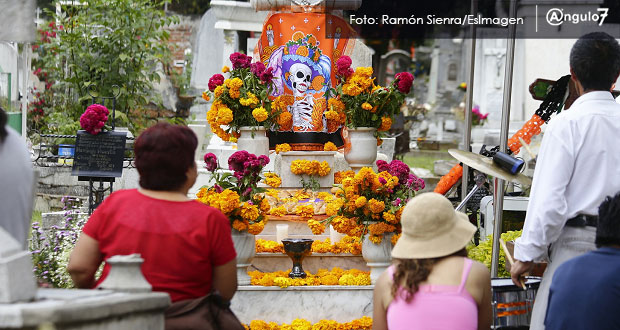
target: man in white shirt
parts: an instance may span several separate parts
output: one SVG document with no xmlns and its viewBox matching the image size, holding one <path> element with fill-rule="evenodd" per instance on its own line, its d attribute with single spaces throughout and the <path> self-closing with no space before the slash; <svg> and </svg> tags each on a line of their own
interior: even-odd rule
<svg viewBox="0 0 620 330">
<path fill-rule="evenodd" d="M 614 38 L 604 32 L 586 34 L 576 42 L 570 53 L 570 72 L 579 96 L 568 111 L 564 111 L 551 120 L 545 132 L 537 162 L 522 237 L 517 239 L 515 249 L 515 264 L 510 271 L 514 283 L 518 285 L 520 277 L 531 269 L 534 261 L 544 259 L 548 252 L 549 263 L 538 291 L 531 320 L 530 329 L 543 329 L 549 290 L 554 271 L 565 261 L 595 249 L 596 216 L 598 207 L 606 196 L 616 194 L 620 189 L 620 104 L 616 103 L 610 92 L 620 73 L 620 46 Z"/>
</svg>

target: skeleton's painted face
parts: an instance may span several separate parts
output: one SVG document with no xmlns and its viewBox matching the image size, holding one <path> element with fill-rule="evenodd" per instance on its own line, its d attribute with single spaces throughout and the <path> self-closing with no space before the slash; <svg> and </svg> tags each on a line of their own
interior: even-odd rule
<svg viewBox="0 0 620 330">
<path fill-rule="evenodd" d="M 300 63 L 296 63 L 291 66 L 289 70 L 291 83 L 292 86 L 297 92 L 302 93 L 306 91 L 310 85 L 311 81 L 312 73 L 311 69 L 307 65 Z"/>
</svg>

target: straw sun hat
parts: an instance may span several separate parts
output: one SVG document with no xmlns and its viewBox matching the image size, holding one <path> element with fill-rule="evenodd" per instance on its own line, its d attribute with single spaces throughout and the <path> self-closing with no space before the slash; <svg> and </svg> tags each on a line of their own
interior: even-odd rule
<svg viewBox="0 0 620 330">
<path fill-rule="evenodd" d="M 465 214 L 455 211 L 450 201 L 441 194 L 430 192 L 418 195 L 409 201 L 404 208 L 401 218 L 402 228 L 402 235 L 392 250 L 392 257 L 402 259 L 412 259 L 435 258 L 449 255 L 464 248 L 471 239 L 476 230 L 475 226 L 471 224 Z"/>
</svg>

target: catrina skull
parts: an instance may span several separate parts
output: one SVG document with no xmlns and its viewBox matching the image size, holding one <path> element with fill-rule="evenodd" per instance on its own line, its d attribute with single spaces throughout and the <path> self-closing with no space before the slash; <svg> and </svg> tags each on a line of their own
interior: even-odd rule
<svg viewBox="0 0 620 330">
<path fill-rule="evenodd" d="M 302 94 L 311 86 L 312 70 L 306 64 L 300 63 L 296 63 L 290 66 L 289 73 L 289 77 L 291 84 L 296 93 Z"/>
</svg>

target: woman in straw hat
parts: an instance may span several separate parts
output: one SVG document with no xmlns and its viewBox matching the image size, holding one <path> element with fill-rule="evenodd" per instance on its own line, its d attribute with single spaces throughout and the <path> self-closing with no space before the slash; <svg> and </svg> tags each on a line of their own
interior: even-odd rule
<svg viewBox="0 0 620 330">
<path fill-rule="evenodd" d="M 395 263 L 382 274 L 375 285 L 373 325 L 373 330 L 425 329 L 489 329 L 492 321 L 491 292 L 490 274 L 486 266 L 467 258 L 466 246 L 473 236 L 477 228 L 470 224 L 465 214 L 455 211 L 449 200 L 437 193 L 424 193 L 415 197 L 405 206 L 402 216 L 402 235 L 391 253 Z"/>
</svg>

